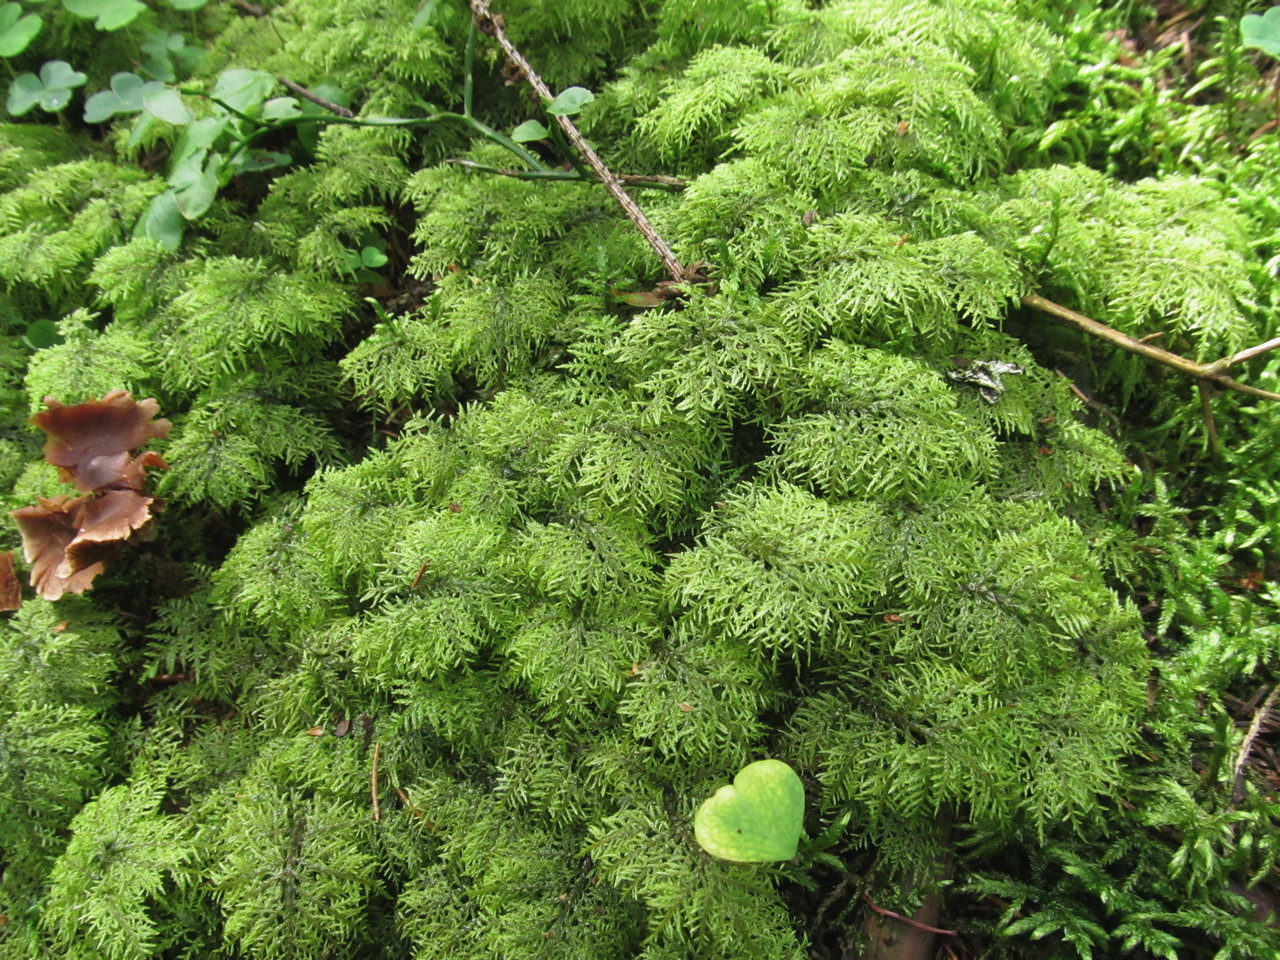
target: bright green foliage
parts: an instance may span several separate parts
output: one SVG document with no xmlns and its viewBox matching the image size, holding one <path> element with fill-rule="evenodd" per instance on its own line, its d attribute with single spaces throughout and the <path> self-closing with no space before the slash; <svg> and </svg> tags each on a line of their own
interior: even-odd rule
<svg viewBox="0 0 1280 960">
<path fill-rule="evenodd" d="M 710 282 L 637 310 L 664 277 L 642 237 L 599 186 L 488 174 L 523 162 L 468 124 L 298 127 L 267 142 L 280 164 L 224 165 L 235 122 L 81 20 L 68 28 L 114 154 L 71 114 L 66 134 L 30 121 L 0 128 L 0 319 L 15 345 L 0 355 L 0 474 L 14 506 L 58 488 L 24 422 L 48 394 L 68 403 L 122 387 L 157 398 L 172 421 L 154 536 L 114 563 L 90 598 L 28 603 L 0 638 L 0 817 L 1 957 L 381 957 L 795 960 L 856 937 L 861 892 L 908 912 L 922 892 L 900 889 L 919 863 L 951 858 L 957 881 L 1017 903 L 1002 927 L 1015 951 L 1040 934 L 1057 950 L 1268 956 L 1276 935 L 1231 915 L 1228 885 L 1264 877 L 1280 848 L 1259 787 L 1230 802 L 1238 730 L 1197 711 L 1276 656 L 1275 629 L 1217 588 L 1227 551 L 1263 551 L 1273 497 L 1257 483 L 1234 492 L 1221 541 L 1193 543 L 1162 486 L 1125 462 L 1134 433 L 1098 430 L 1056 367 L 1175 450 L 1194 453 L 1201 408 L 1191 386 L 1080 340 L 1018 305 L 1032 291 L 1206 360 L 1276 335 L 1265 257 L 1280 255 L 1280 215 L 1263 187 L 1275 165 L 1263 149 L 1232 184 L 1146 169 L 1122 183 L 1090 142 L 1065 166 L 1069 137 L 1039 149 L 1054 120 L 1082 116 L 1074 67 L 1100 50 L 1044 3 L 697 0 L 526 0 L 502 10 L 512 37 L 547 81 L 575 114 L 615 172 L 685 177 L 687 189 L 634 194 L 684 263 L 704 261 Z M 369 118 L 463 112 L 501 132 L 542 111 L 505 82 L 492 43 L 470 33 L 461 1 L 289 0 L 260 18 L 199 9 L 210 44 L 190 85 L 285 125 L 321 109 L 277 88 L 284 75 Z M 850 834 L 825 856 L 864 887 L 815 869 L 723 863 L 697 847 L 697 804 L 761 755 L 795 767 L 788 836 L 847 818 Z M 1266 464 L 1275 414 L 1217 399 L 1221 429 Z M 137 14 L 141 36 L 187 31 L 186 1 Z M 54 321 L 64 342 L 31 352 L 18 341 L 36 320 Z M 1192 752 L 1216 756 L 1214 773 L 1197 786 Z M 986 395 L 972 380 L 983 368 L 1006 371 Z M 813 930 L 828 895 L 851 902 Z"/>
</svg>

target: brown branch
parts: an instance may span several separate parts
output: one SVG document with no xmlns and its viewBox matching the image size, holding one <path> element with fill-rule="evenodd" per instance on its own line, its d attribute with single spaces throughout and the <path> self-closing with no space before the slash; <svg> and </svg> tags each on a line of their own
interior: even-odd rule
<svg viewBox="0 0 1280 960">
<path fill-rule="evenodd" d="M 1214 461 L 1220 465 L 1223 461 L 1222 447 L 1212 407 L 1210 389 L 1206 380 L 1198 380 L 1197 385 L 1201 407 L 1202 418 L 1207 434 L 1211 454 Z"/>
<path fill-rule="evenodd" d="M 1210 364 L 1202 364 L 1136 339 L 1099 322 L 1037 295 L 1030 294 L 1020 298 L 1023 304 L 1067 321 L 1088 333 L 1126 350 L 1146 357 L 1202 380 L 1208 380 L 1235 391 L 1280 402 L 1280 394 L 1264 390 L 1237 382 L 1221 372 L 1220 361 Z M 1257 352 L 1268 343 L 1252 349 Z M 1236 358 L 1250 351 L 1242 351 Z"/>
<path fill-rule="evenodd" d="M 582 177 L 577 171 L 559 170 L 519 170 L 495 167 L 467 159 L 451 158 L 445 162 L 480 172 L 528 180 L 559 180 L 589 183 L 597 183 L 601 181 Z M 673 190 L 683 190 L 688 186 L 688 182 L 680 178 L 660 175 L 639 175 L 615 174 L 615 179 L 627 186 L 649 186 Z"/>
<path fill-rule="evenodd" d="M 918 929 L 931 933 L 952 936 L 960 936 L 957 931 L 938 928 L 927 925 L 882 907 L 875 903 L 865 892 L 861 898 L 876 913 L 886 917 L 900 921 Z"/>
<path fill-rule="evenodd" d="M 1261 344 L 1245 349 L 1230 357 L 1219 360 L 1209 366 L 1211 370 L 1220 371 L 1251 358 L 1280 347 L 1280 338 L 1275 338 Z"/>
<path fill-rule="evenodd" d="M 380 820 L 380 815 L 378 793 L 379 793 L 378 776 L 378 766 L 380 751 L 380 741 L 376 741 L 374 745 L 371 773 L 371 790 L 373 819 L 375 822 Z"/>
<path fill-rule="evenodd" d="M 673 281 L 680 284 L 696 277 L 696 270 L 684 267 L 635 202 L 624 190 L 620 181 L 606 166 L 568 117 L 556 115 L 555 120 L 566 136 L 642 234 L 663 263 Z M 492 14 L 488 0 L 469 0 L 478 29 L 497 40 L 509 60 L 515 65 L 545 103 L 550 103 L 554 98 L 553 94 L 505 34 L 502 18 Z"/>
<path fill-rule="evenodd" d="M 1277 685 L 1256 712 L 1239 752 L 1234 766 L 1232 800 L 1232 804 L 1239 804 L 1244 798 L 1244 780 L 1246 764 L 1263 726 L 1280 697 L 1280 685 Z"/>
<path fill-rule="evenodd" d="M 297 95 L 321 107 L 338 116 L 349 119 L 355 118 L 355 113 L 347 108 L 318 96 L 301 85 L 283 76 L 278 76 L 277 80 L 286 88 Z"/>
<path fill-rule="evenodd" d="M 267 12 L 265 8 L 257 4 L 252 3 L 247 0 L 231 0 L 231 5 L 252 16 L 258 18 L 263 18 L 267 16 Z"/>
</svg>

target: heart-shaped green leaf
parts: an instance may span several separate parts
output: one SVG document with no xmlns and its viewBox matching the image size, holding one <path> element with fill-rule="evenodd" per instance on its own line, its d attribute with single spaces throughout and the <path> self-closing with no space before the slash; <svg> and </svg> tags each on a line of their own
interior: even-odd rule
<svg viewBox="0 0 1280 960">
<path fill-rule="evenodd" d="M 95 19 L 95 28 L 104 31 L 115 31 L 127 25 L 146 9 L 145 5 L 137 0 L 62 0 L 63 7 L 74 15 L 88 19 Z"/>
<path fill-rule="evenodd" d="M 1280 7 L 1273 6 L 1262 15 L 1250 14 L 1243 16 L 1240 23 L 1242 45 L 1246 48 L 1257 48 L 1274 57 L 1280 57 Z"/>
<path fill-rule="evenodd" d="M 798 776 L 788 765 L 778 760 L 768 759 L 749 764 L 738 773 L 732 785 L 723 786 L 701 805 L 694 818 L 695 836 L 700 846 L 714 857 L 738 862 L 760 862 L 788 860 L 796 855 L 803 824 L 804 792 Z"/>
<path fill-rule="evenodd" d="M 10 57 L 17 56 L 26 48 L 39 32 L 44 22 L 35 14 L 22 15 L 22 7 L 17 3 L 10 2 L 0 4 L 0 57 Z"/>
<path fill-rule="evenodd" d="M 593 94 L 585 88 L 578 86 L 574 86 L 566 89 L 556 96 L 547 107 L 548 113 L 558 116 L 568 116 L 577 114 L 585 104 L 591 102 L 595 99 Z"/>
</svg>

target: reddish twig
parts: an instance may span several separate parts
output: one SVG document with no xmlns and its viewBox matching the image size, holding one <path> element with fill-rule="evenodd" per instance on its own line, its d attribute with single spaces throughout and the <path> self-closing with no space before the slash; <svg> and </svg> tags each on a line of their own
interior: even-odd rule
<svg viewBox="0 0 1280 960">
<path fill-rule="evenodd" d="M 663 263 L 672 280 L 677 283 L 689 281 L 696 276 L 696 270 L 684 267 L 635 202 L 624 190 L 620 181 L 606 166 L 568 117 L 556 115 L 555 120 L 562 131 L 642 234 Z M 496 40 L 506 55 L 545 103 L 549 103 L 555 98 L 550 90 L 505 34 L 501 17 L 493 14 L 487 0 L 469 0 L 478 29 Z"/>
<path fill-rule="evenodd" d="M 1280 339 L 1267 342 L 1211 364 L 1201 364 L 1159 347 L 1141 341 L 1090 318 L 1037 295 L 1032 294 L 1021 297 L 1022 304 L 1067 321 L 1088 333 L 1126 350 L 1146 357 L 1201 380 L 1210 380 L 1228 389 L 1280 402 L 1280 394 L 1239 383 L 1221 372 L 1225 367 L 1280 345 Z"/>
<path fill-rule="evenodd" d="M 265 8 L 257 4 L 252 3 L 247 0 L 231 0 L 231 5 L 252 16 L 258 18 L 263 18 L 267 16 L 267 12 Z"/>
<path fill-rule="evenodd" d="M 867 905 L 875 912 L 883 916 L 900 921 L 923 931 L 936 934 L 952 936 L 959 936 L 958 931 L 937 928 L 924 924 L 880 906 L 873 901 L 867 894 L 863 893 L 862 898 Z"/>
</svg>

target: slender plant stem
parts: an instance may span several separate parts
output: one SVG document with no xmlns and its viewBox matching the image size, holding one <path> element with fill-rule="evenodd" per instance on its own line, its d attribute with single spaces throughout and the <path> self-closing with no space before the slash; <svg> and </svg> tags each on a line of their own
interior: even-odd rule
<svg viewBox="0 0 1280 960">
<path fill-rule="evenodd" d="M 1092 335 L 1134 353 L 1141 355 L 1201 380 L 1208 380 L 1235 391 L 1280 402 L 1280 394 L 1239 383 L 1221 372 L 1220 361 L 1210 364 L 1201 364 L 1148 343 L 1144 343 L 1117 330 L 1038 295 L 1030 294 L 1020 298 L 1023 304 L 1064 320 Z M 1254 355 L 1268 344 L 1251 349 Z"/>
<path fill-rule="evenodd" d="M 229 153 L 225 163 L 229 163 L 242 152 L 264 137 L 279 130 L 315 123 L 367 127 L 416 127 L 427 126 L 444 121 L 461 122 L 502 146 L 531 165 L 536 170 L 546 170 L 545 165 L 505 135 L 489 127 L 473 117 L 450 112 L 440 112 L 428 117 L 416 118 L 391 118 L 381 117 L 359 118 L 337 116 L 303 116 L 286 118 L 267 124 L 244 117 L 258 126 L 247 138 L 236 143 Z M 230 110 L 226 105 L 213 98 L 209 98 Z M 237 111 L 230 111 L 239 116 L 245 116 Z M 197 91 L 183 91 L 193 93 Z"/>
<path fill-rule="evenodd" d="M 555 120 L 562 131 L 642 234 L 662 262 L 672 280 L 678 283 L 691 280 L 695 272 L 685 268 L 618 180 L 609 170 L 568 117 L 556 115 Z M 550 90 L 505 34 L 501 18 L 493 14 L 487 0 L 469 0 L 478 28 L 498 41 L 509 60 L 519 68 L 522 74 L 546 104 L 554 99 Z"/>
<path fill-rule="evenodd" d="M 445 162 L 480 172 L 527 180 L 547 180 L 599 184 L 600 181 L 593 176 L 585 177 L 576 170 L 536 170 L 532 171 L 501 168 L 466 159 L 452 158 Z M 687 182 L 679 178 L 659 175 L 640 175 L 614 174 L 626 186 L 655 188 L 670 191 L 681 191 L 687 187 Z"/>
<path fill-rule="evenodd" d="M 374 746 L 371 769 L 371 776 L 372 818 L 375 822 L 380 820 L 379 797 L 378 768 L 380 752 L 380 741 L 376 741 Z"/>
<path fill-rule="evenodd" d="M 470 22 L 464 57 L 464 76 L 463 109 L 464 115 L 470 118 L 473 114 L 474 70 L 474 50 L 477 28 L 474 18 Z"/>
</svg>

